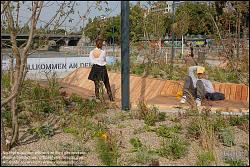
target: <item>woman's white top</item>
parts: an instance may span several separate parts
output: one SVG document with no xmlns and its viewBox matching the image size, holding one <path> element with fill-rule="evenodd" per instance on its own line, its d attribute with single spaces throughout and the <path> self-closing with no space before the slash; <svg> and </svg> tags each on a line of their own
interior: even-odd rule
<svg viewBox="0 0 250 167">
<path fill-rule="evenodd" d="M 93 49 L 90 53 L 89 58 L 90 58 L 90 62 L 93 64 L 96 64 L 102 66 L 106 65 L 106 52 L 104 50 L 97 48 Z"/>
</svg>

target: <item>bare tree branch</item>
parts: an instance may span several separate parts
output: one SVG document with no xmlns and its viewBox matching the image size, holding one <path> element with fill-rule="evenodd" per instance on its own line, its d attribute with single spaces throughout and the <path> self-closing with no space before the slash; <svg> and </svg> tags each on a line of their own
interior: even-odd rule
<svg viewBox="0 0 250 167">
<path fill-rule="evenodd" d="M 1 16 L 5 11 L 6 9 L 10 2 L 11 1 L 1 1 L 1 2 L 3 5 L 3 9 L 1 11 Z"/>
<path fill-rule="evenodd" d="M 17 1 L 17 9 L 16 22 L 16 28 L 19 29 L 19 17 L 20 7 L 20 3 L 21 2 Z"/>
</svg>

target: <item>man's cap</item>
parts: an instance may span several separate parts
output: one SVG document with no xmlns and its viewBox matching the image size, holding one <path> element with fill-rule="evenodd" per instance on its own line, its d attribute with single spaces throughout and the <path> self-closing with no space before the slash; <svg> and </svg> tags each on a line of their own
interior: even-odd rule
<svg viewBox="0 0 250 167">
<path fill-rule="evenodd" d="M 197 74 L 201 73 L 202 75 L 205 71 L 205 68 L 200 66 L 198 67 L 197 68 Z"/>
</svg>

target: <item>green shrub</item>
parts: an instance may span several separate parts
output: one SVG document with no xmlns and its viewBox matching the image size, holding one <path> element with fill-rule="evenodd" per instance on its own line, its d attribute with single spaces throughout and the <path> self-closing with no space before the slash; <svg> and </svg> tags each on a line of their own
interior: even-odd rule
<svg viewBox="0 0 250 167">
<path fill-rule="evenodd" d="M 107 108 L 103 107 L 103 104 L 98 102 L 94 99 L 84 99 L 80 96 L 75 94 L 72 94 L 69 99 L 71 100 L 69 101 L 75 105 L 73 105 L 70 107 L 70 111 L 79 113 L 80 115 L 85 116 L 92 116 L 97 113 L 104 112 L 107 110 L 105 109 Z"/>
<path fill-rule="evenodd" d="M 227 128 L 223 129 L 220 129 L 219 134 L 219 138 L 223 144 L 224 145 L 230 147 L 234 145 L 235 145 L 235 139 L 233 131 L 231 128 Z"/>
<path fill-rule="evenodd" d="M 181 124 L 176 124 L 170 127 L 170 128 L 173 133 L 180 133 L 182 129 L 182 128 Z"/>
<path fill-rule="evenodd" d="M 167 138 L 171 138 L 175 136 L 176 133 L 181 133 L 179 132 L 183 129 L 182 128 L 180 124 L 177 124 L 170 127 L 165 126 L 167 125 L 160 125 L 156 130 L 156 134 L 159 136 Z"/>
<path fill-rule="evenodd" d="M 120 155 L 119 153 L 118 146 L 118 142 L 115 136 L 108 136 L 108 139 L 106 140 L 99 138 L 98 137 L 96 147 L 99 158 L 101 159 L 104 165 L 109 166 L 116 166 L 118 165 L 118 161 L 117 161 Z"/>
<path fill-rule="evenodd" d="M 22 114 L 22 111 L 18 116 L 18 120 L 21 125 L 29 125 L 31 122 L 29 118 L 26 114 Z"/>
<path fill-rule="evenodd" d="M 12 121 L 11 115 L 11 111 L 1 111 L 1 120 L 2 118 L 4 122 L 7 127 L 12 127 L 12 123 L 11 119 Z"/>
<path fill-rule="evenodd" d="M 77 129 L 70 127 L 67 127 L 63 128 L 63 130 L 64 133 L 69 133 L 74 135 L 78 135 L 79 133 Z"/>
<path fill-rule="evenodd" d="M 158 121 L 158 118 L 156 114 L 157 113 L 151 112 L 149 112 L 144 118 L 145 125 L 146 124 L 150 126 L 154 126 L 156 124 L 154 123 Z"/>
<path fill-rule="evenodd" d="M 137 64 L 139 65 L 132 66 L 131 71 L 133 74 L 140 75 L 144 72 L 145 66 L 144 64 Z"/>
<path fill-rule="evenodd" d="M 46 101 L 41 101 L 39 102 L 38 103 L 37 110 L 38 112 L 47 113 L 52 113 L 55 111 L 55 107 L 54 109 L 53 106 L 48 103 L 50 102 Z"/>
<path fill-rule="evenodd" d="M 78 103 L 82 103 L 83 101 L 82 97 L 74 93 L 70 95 L 72 96 L 68 97 L 70 98 L 68 99 L 72 102 Z"/>
<path fill-rule="evenodd" d="M 165 121 L 166 117 L 166 113 L 164 112 L 160 112 L 158 116 L 158 120 L 161 121 Z"/>
<path fill-rule="evenodd" d="M 61 112 L 64 106 L 64 102 L 61 96 L 60 95 L 59 88 L 47 87 L 43 87 L 34 81 L 26 80 L 23 85 L 22 90 L 20 94 L 19 99 L 20 104 L 19 105 L 22 110 L 25 110 L 33 114 L 34 119 L 41 118 L 46 118 L 44 114 L 55 113 L 59 113 L 60 110 Z M 54 112 L 57 111 L 59 112 Z"/>
<path fill-rule="evenodd" d="M 247 166 L 245 162 L 243 160 L 239 159 L 232 158 L 226 157 L 225 159 L 225 163 L 229 164 L 231 166 Z"/>
<path fill-rule="evenodd" d="M 180 118 L 179 117 L 175 115 L 171 115 L 169 120 L 176 123 L 180 122 Z"/>
<path fill-rule="evenodd" d="M 158 108 L 154 106 L 150 107 L 148 107 L 146 103 L 144 101 L 140 101 L 137 106 L 138 106 L 138 111 L 137 116 L 136 118 L 140 119 L 144 119 L 145 124 L 150 125 L 148 126 L 152 126 L 156 124 L 154 123 L 165 120 L 166 116 L 165 113 L 160 113 Z"/>
<path fill-rule="evenodd" d="M 230 116 L 229 119 L 229 124 L 232 126 L 236 126 L 243 125 L 247 123 L 248 123 L 249 119 L 249 116 L 248 115 L 245 115 L 241 116 Z"/>
<path fill-rule="evenodd" d="M 142 149 L 142 144 L 139 138 L 131 138 L 130 141 L 130 143 L 133 147 L 133 152 L 136 151 L 138 151 L 141 147 Z"/>
<path fill-rule="evenodd" d="M 216 132 L 220 131 L 220 129 L 223 129 L 229 127 L 229 123 L 228 122 L 221 114 L 216 114 L 218 115 L 214 115 L 212 123 L 215 131 Z"/>
<path fill-rule="evenodd" d="M 47 138 L 51 137 L 55 134 L 54 129 L 50 124 L 46 124 L 48 125 L 43 125 L 38 127 L 29 129 L 28 132 L 33 135 L 39 138 Z"/>
<path fill-rule="evenodd" d="M 197 159 L 198 159 L 196 163 L 197 166 L 210 166 L 213 161 L 215 161 L 215 158 L 213 152 L 209 151 L 203 151 L 197 155 Z"/>
<path fill-rule="evenodd" d="M 136 163 L 145 164 L 149 163 L 150 162 L 155 159 L 155 155 L 154 151 L 153 151 L 149 149 L 146 146 L 142 146 L 141 148 L 136 151 L 135 156 L 132 161 Z"/>
<path fill-rule="evenodd" d="M 131 60 L 130 71 L 132 74 L 141 75 L 145 72 L 143 71 L 148 71 L 148 75 L 155 77 L 159 77 L 163 79 L 180 80 L 181 80 L 186 76 L 187 72 L 187 68 L 188 67 L 184 66 L 181 67 L 177 65 L 172 68 L 174 68 L 171 74 L 170 71 L 170 64 L 166 64 L 160 63 L 156 65 L 155 66 L 154 62 L 144 64 L 134 63 L 133 64 Z M 237 72 L 229 68 L 227 69 L 221 69 L 217 67 L 209 65 L 205 65 L 206 70 L 209 75 L 208 78 L 209 80 L 214 81 L 223 82 L 240 83 L 239 76 L 238 78 Z M 120 62 L 116 62 L 114 65 L 108 66 L 108 69 L 111 69 L 115 71 L 120 71 Z M 247 76 L 243 75 L 245 81 Z"/>
<path fill-rule="evenodd" d="M 187 154 L 188 148 L 188 142 L 176 136 L 172 138 L 167 139 L 169 140 L 164 140 L 160 149 L 157 151 L 160 156 L 172 159 L 178 159 L 185 156 Z"/>
<path fill-rule="evenodd" d="M 188 125 L 187 130 L 187 136 L 193 138 L 198 139 L 200 137 L 201 133 L 200 134 L 200 129 L 199 125 L 197 121 L 193 121 Z"/>
<path fill-rule="evenodd" d="M 10 90 L 11 86 L 10 85 L 10 78 L 9 74 L 4 72 L 3 74 L 2 72 L 1 79 L 1 87 L 2 91 L 3 89 Z"/>
<path fill-rule="evenodd" d="M 86 99 L 83 104 L 83 109 L 81 113 L 84 115 L 86 114 L 87 115 L 93 116 L 94 114 L 102 112 L 106 112 L 106 108 L 102 106 L 104 105 L 100 103 L 99 103 L 94 99 Z"/>
</svg>

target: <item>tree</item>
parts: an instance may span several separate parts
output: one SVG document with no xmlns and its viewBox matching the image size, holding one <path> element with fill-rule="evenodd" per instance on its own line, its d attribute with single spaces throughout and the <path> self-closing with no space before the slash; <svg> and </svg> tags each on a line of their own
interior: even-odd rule
<svg viewBox="0 0 250 167">
<path fill-rule="evenodd" d="M 6 26 L 6 29 L 9 30 L 10 36 L 11 46 L 13 58 L 10 71 L 10 78 L 11 88 L 10 92 L 6 95 L 1 97 L 1 110 L 8 105 L 11 107 L 12 133 L 9 140 L 4 131 L 4 125 L 1 118 L 1 148 L 7 150 L 15 146 L 18 142 L 19 130 L 17 105 L 18 101 L 18 96 L 20 93 L 27 69 L 27 59 L 29 55 L 33 41 L 34 36 L 39 32 L 44 33 L 44 31 L 51 29 L 56 31 L 67 19 L 72 20 L 70 15 L 74 13 L 74 7 L 77 1 L 59 1 L 56 3 L 58 8 L 55 10 L 55 14 L 50 17 L 45 23 L 43 27 L 41 27 L 42 31 L 37 31 L 37 25 L 40 20 L 40 14 L 46 7 L 50 5 L 51 1 L 1 1 L 1 19 L 1 28 L 2 31 L 2 25 Z M 25 29 L 29 29 L 28 34 L 28 38 L 26 42 L 18 47 L 17 42 L 17 36 L 22 33 Z M 29 17 L 24 24 L 20 23 L 20 10 L 26 10 L 30 12 Z M 17 60 L 15 66 L 13 64 L 13 59 Z M 96 4 L 98 2 L 93 2 Z M 2 89 L 1 94 L 2 96 Z"/>
<path fill-rule="evenodd" d="M 243 83 L 247 85 L 249 84 L 249 66 L 248 64 L 249 60 L 248 51 L 246 48 L 246 39 L 243 38 L 240 43 L 240 34 L 243 30 L 243 26 L 240 24 L 241 20 L 246 20 L 249 15 L 249 2 L 239 1 L 227 1 L 222 5 L 217 4 L 220 2 L 215 2 L 214 8 L 215 8 L 217 12 L 215 16 L 212 16 L 209 9 L 205 10 L 205 11 L 210 17 L 212 21 L 213 25 L 216 29 L 216 33 L 219 38 L 216 40 L 221 47 L 222 45 L 222 51 L 219 51 L 219 55 L 224 59 L 225 64 L 228 69 L 236 73 L 239 80 Z M 223 23 L 228 23 L 228 26 L 224 26 Z M 240 48 L 240 44 L 242 52 L 240 56 Z M 237 58 L 235 55 L 235 49 L 237 52 Z M 244 25 L 247 26 L 249 25 Z"/>
<path fill-rule="evenodd" d="M 17 1 L 15 2 L 11 2 L 6 5 L 6 10 L 2 13 L 6 16 L 8 28 L 10 31 L 12 48 L 13 54 L 16 60 L 15 70 L 16 71 L 12 72 L 11 79 L 11 93 L 8 97 L 3 100 L 1 100 L 1 108 L 6 104 L 11 101 L 12 124 L 12 137 L 10 142 L 10 146 L 13 146 L 17 142 L 19 131 L 18 119 L 18 115 L 16 107 L 17 96 L 19 93 L 23 79 L 24 79 L 24 75 L 27 62 L 28 52 L 32 43 L 32 41 L 34 34 L 34 30 L 36 26 L 43 5 L 43 1 L 32 2 L 32 6 L 31 11 L 32 13 L 30 19 L 30 28 L 29 37 L 27 41 L 23 47 L 22 45 L 22 50 L 21 50 L 17 47 L 17 43 L 16 39 L 19 32 L 18 15 L 20 8 L 20 3 L 22 2 Z M 1 141 L 1 145 L 4 145 L 4 148 L 6 148 L 6 141 Z M 16 17 L 16 21 L 15 18 L 15 14 L 13 8 L 13 7 L 16 8 L 17 12 Z M 8 2 L 4 1 L 6 2 L 2 2 L 4 5 Z M 6 134 L 1 134 L 2 137 Z"/>
<path fill-rule="evenodd" d="M 93 41 L 98 37 L 100 37 L 108 43 L 110 43 L 111 40 L 112 42 L 113 32 L 112 30 L 114 25 L 114 38 L 117 43 L 121 42 L 120 41 L 120 15 L 116 16 L 104 19 L 101 19 L 97 17 L 94 18 L 93 21 L 87 23 L 87 24 L 84 30 L 85 35 L 92 41 Z"/>
<path fill-rule="evenodd" d="M 177 37 L 179 37 L 186 34 L 188 32 L 190 23 L 190 16 L 185 11 L 181 11 L 177 16 L 176 20 L 178 20 L 172 25 L 173 31 Z"/>
<path fill-rule="evenodd" d="M 142 38 L 144 34 L 143 33 L 143 25 L 141 23 L 142 20 L 144 19 L 143 10 L 139 5 L 134 5 L 136 6 L 132 6 L 130 10 L 129 21 L 130 19 L 130 28 L 131 32 L 130 33 L 130 37 L 131 41 L 136 42 L 141 38 Z"/>
<path fill-rule="evenodd" d="M 167 29 L 166 27 L 170 27 L 169 26 L 165 24 L 168 23 L 169 17 L 170 15 L 161 11 L 152 11 L 150 10 L 147 14 L 145 20 L 145 25 L 144 27 L 149 35 L 150 38 L 154 38 L 160 40 L 158 39 L 162 39 L 166 33 Z M 163 1 L 158 1 L 160 2 L 156 2 L 152 4 L 151 3 L 151 8 L 155 6 L 162 9 L 166 7 L 166 3 Z"/>
<path fill-rule="evenodd" d="M 87 24 L 84 30 L 85 35 L 92 41 L 94 41 L 97 37 L 98 36 L 100 35 L 101 30 L 100 26 L 101 22 L 101 20 L 96 17 L 95 17 L 92 22 L 87 23 Z"/>
<path fill-rule="evenodd" d="M 201 34 L 201 35 L 208 34 L 213 34 L 213 26 L 211 22 L 211 18 L 204 12 L 208 7 L 208 5 L 206 3 L 204 4 L 188 2 L 185 2 L 185 3 L 177 7 L 176 14 L 176 24 L 178 24 L 174 27 L 181 27 L 181 25 L 184 25 L 184 27 L 182 27 L 182 30 L 174 30 L 177 31 L 181 31 L 196 35 Z M 211 14 L 214 15 L 214 10 L 210 11 Z M 188 31 L 187 29 L 188 26 Z"/>
</svg>

